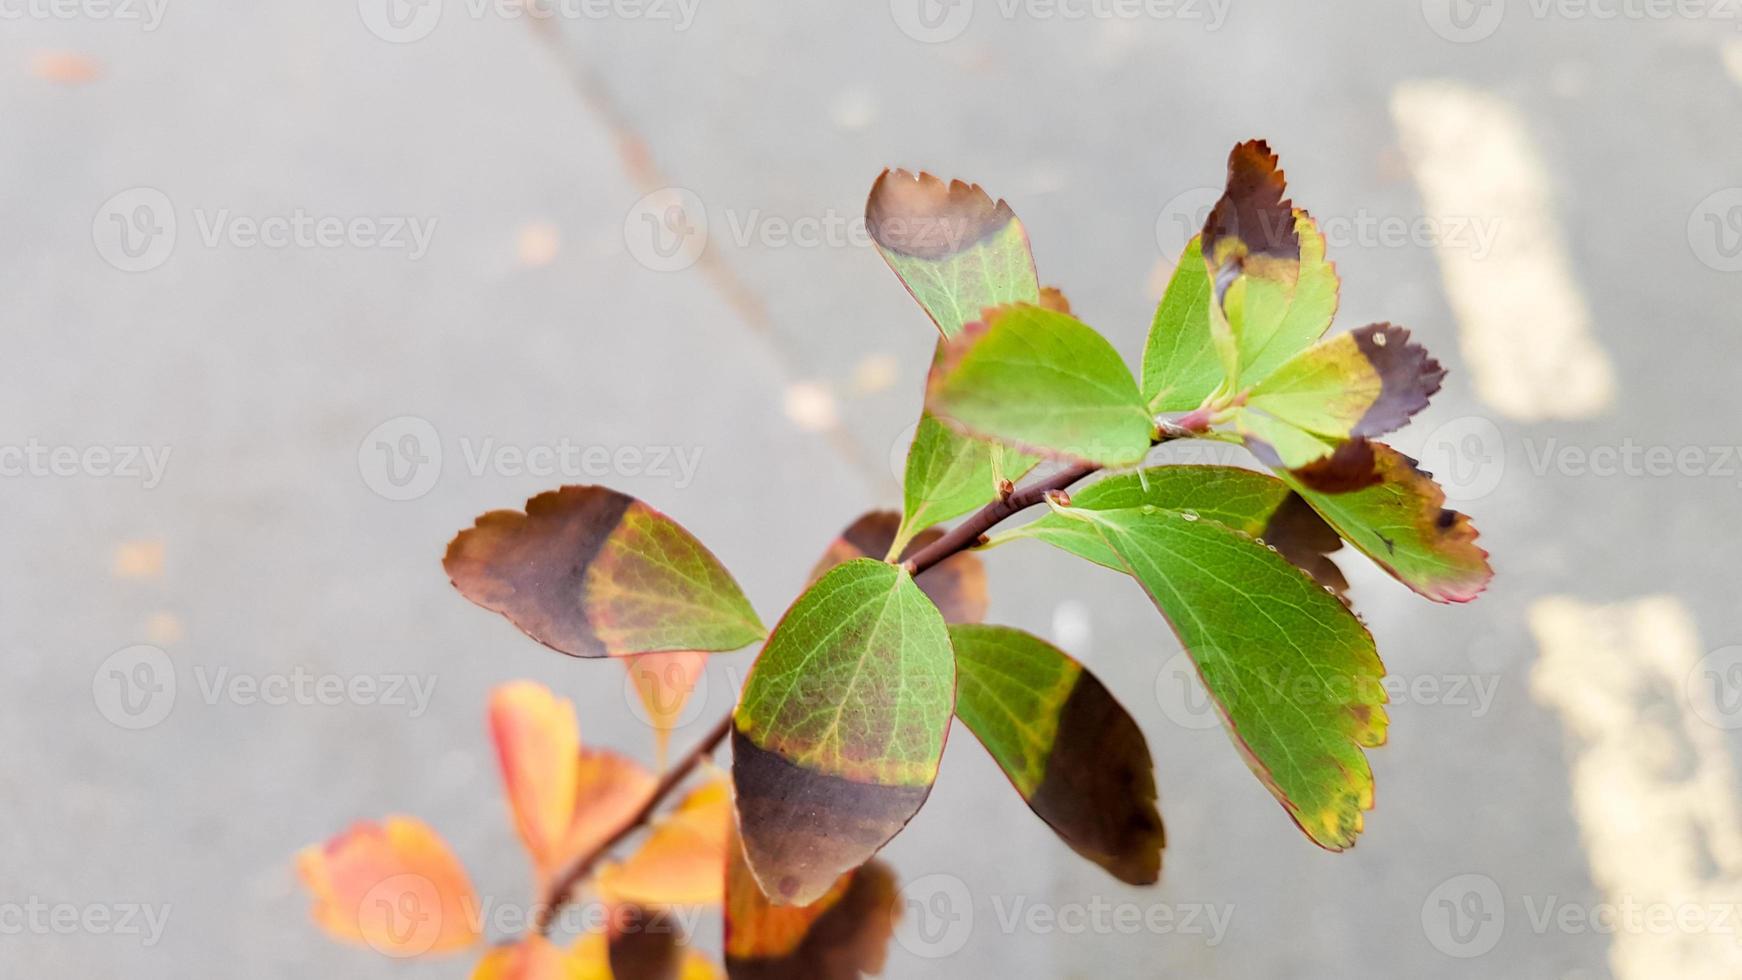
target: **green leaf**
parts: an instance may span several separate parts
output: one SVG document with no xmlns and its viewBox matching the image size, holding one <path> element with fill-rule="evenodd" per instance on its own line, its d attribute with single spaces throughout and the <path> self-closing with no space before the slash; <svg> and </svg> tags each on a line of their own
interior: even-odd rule
<svg viewBox="0 0 1742 980">
<path fill-rule="evenodd" d="M 1014 444 L 1026 450 L 1110 466 L 1134 465 L 1148 452 L 1155 427 L 1130 372 L 1111 345 L 1094 330 L 1069 315 L 1037 306 L 1020 304 L 991 311 L 986 322 L 973 324 L 947 344 L 931 372 L 926 406 L 938 419 L 961 427 L 970 434 Z"/>
<path fill-rule="evenodd" d="M 1071 494 L 1071 508 L 1100 510 L 1157 507 L 1196 515 L 1251 535 L 1258 535 L 1289 492 L 1288 486 L 1276 478 L 1250 470 L 1227 466 L 1169 465 L 1105 477 Z M 1104 566 L 1124 572 L 1124 561 L 1113 551 L 1084 536 L 1081 520 L 1056 510 L 1022 526 L 992 535 L 991 546 L 1022 537 L 1034 538 L 1069 547 L 1079 555 Z"/>
<path fill-rule="evenodd" d="M 1281 364 L 1318 340 L 1329 328 L 1338 306 L 1340 282 L 1333 262 L 1327 261 L 1325 239 L 1316 223 L 1305 210 L 1296 209 L 1294 213 L 1296 233 L 1300 243 L 1300 262 L 1297 281 L 1284 316 L 1269 337 L 1247 336 L 1242 351 L 1242 384 L 1248 385 L 1265 378 Z"/>
<path fill-rule="evenodd" d="M 1249 409 L 1264 412 L 1281 421 L 1316 434 L 1336 438 L 1380 435 L 1400 427 L 1438 391 L 1446 371 L 1425 350 L 1411 341 L 1407 330 L 1384 323 L 1366 326 L 1312 346 L 1281 365 L 1276 371 L 1252 388 L 1246 403 Z"/>
<path fill-rule="evenodd" d="M 1151 884 L 1158 879 L 1165 834 L 1157 808 L 1152 759 L 1139 726 L 1095 677 L 1062 651 L 1027 633 L 1006 627 L 957 625 L 950 628 L 958 668 L 957 714 L 996 760 L 1030 807 L 1074 850 L 1129 884 Z"/>
<path fill-rule="evenodd" d="M 904 543 L 925 529 L 980 508 L 998 497 L 1000 479 L 1018 480 L 1038 463 L 1038 458 L 1001 445 L 956 432 L 927 412 L 921 416 L 906 460 L 903 525 L 899 536 Z"/>
<path fill-rule="evenodd" d="M 1328 849 L 1340 850 L 1353 844 L 1373 799 L 1372 775 L 1362 748 L 1383 744 L 1387 722 L 1382 667 L 1370 635 L 1360 621 L 1337 599 L 1278 554 L 1246 534 L 1182 510 L 1153 507 L 1107 510 L 1058 508 L 1080 526 L 1076 534 L 1048 536 L 1051 543 L 1094 560 L 1110 552 L 1142 586 L 1176 631 L 1251 768 L 1313 841 Z"/>
<path fill-rule="evenodd" d="M 995 202 L 977 185 L 945 181 L 924 172 L 916 176 L 904 170 L 885 170 L 873 185 L 866 207 L 867 227 L 881 255 L 947 338 L 955 336 L 966 324 L 979 319 L 983 309 L 1018 302 L 1040 302 L 1040 289 L 1027 237 L 1020 221 L 1002 200 Z"/>
<path fill-rule="evenodd" d="M 777 626 L 754 665 L 734 715 L 733 772 L 741 831 L 749 864 L 767 895 L 784 904 L 807 905 L 822 896 L 841 874 L 864 863 L 898 832 L 921 806 L 936 775 L 954 705 L 955 666 L 946 626 L 937 609 L 902 568 L 863 557 L 836 566 L 801 595 Z"/>
<path fill-rule="evenodd" d="M 580 657 L 622 656 L 661 651 L 722 651 L 738 649 L 763 637 L 766 631 L 746 597 L 718 560 L 696 539 L 666 515 L 629 496 L 599 486 L 567 486 L 529 499 L 525 512 L 504 510 L 485 513 L 450 543 L 443 564 L 454 585 L 472 602 L 501 614 L 534 639 L 561 652 Z"/>
<path fill-rule="evenodd" d="M 1211 280 L 1201 252 L 1201 236 L 1194 236 L 1182 253 L 1154 317 L 1143 358 L 1141 391 L 1152 412 L 1188 411 L 1199 407 L 1224 379 L 1224 371 L 1211 340 L 1210 323 Z"/>
<path fill-rule="evenodd" d="M 1442 602 L 1467 602 L 1483 592 L 1493 575 L 1486 551 L 1476 544 L 1478 533 L 1466 515 L 1444 508 L 1445 493 L 1413 460 L 1385 444 L 1371 443 L 1380 480 L 1374 485 L 1347 493 L 1322 493 L 1302 484 L 1293 474 L 1284 474 L 1302 496 L 1338 532 L 1404 584 L 1425 597 Z"/>
<path fill-rule="evenodd" d="M 1154 507 L 1192 514 L 1262 540 L 1327 588 L 1340 595 L 1348 589 L 1340 569 L 1327 556 L 1341 547 L 1342 539 L 1288 484 L 1272 476 L 1239 467 L 1210 465 L 1169 465 L 1105 477 L 1071 494 L 1071 507 L 1102 510 Z M 1020 538 L 1051 539 L 1093 562 L 1120 571 L 1127 570 L 1117 553 L 1082 535 L 1078 520 L 1054 511 L 1028 524 L 991 536 L 989 547 Z"/>
</svg>

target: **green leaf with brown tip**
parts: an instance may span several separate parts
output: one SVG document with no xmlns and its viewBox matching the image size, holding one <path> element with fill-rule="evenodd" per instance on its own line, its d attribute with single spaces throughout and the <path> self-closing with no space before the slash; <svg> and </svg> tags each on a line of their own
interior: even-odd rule
<svg viewBox="0 0 1742 980">
<path fill-rule="evenodd" d="M 1186 411 L 1200 407 L 1224 380 L 1225 372 L 1212 336 L 1211 317 L 1212 282 L 1198 236 L 1193 238 L 1181 256 L 1155 315 L 1144 353 L 1142 392 L 1154 412 Z M 1338 305 L 1339 283 L 1334 265 L 1325 258 L 1325 239 L 1307 212 L 1295 210 L 1296 229 L 1301 245 L 1299 274 L 1282 316 L 1268 335 L 1251 328 L 1242 332 L 1236 354 L 1243 385 L 1264 378 L 1286 360 L 1309 346 L 1326 332 Z"/>
<path fill-rule="evenodd" d="M 1209 212 L 1201 238 L 1201 249 L 1212 290 L 1210 306 L 1210 336 L 1226 378 L 1236 387 L 1244 379 L 1247 354 L 1266 346 L 1286 316 L 1300 273 L 1301 248 L 1293 207 L 1286 197 L 1286 179 L 1275 155 L 1263 140 L 1238 144 L 1229 156 L 1226 190 Z"/>
<path fill-rule="evenodd" d="M 1094 676 L 1062 651 L 1029 634 L 1008 627 L 959 625 L 950 628 L 958 669 L 957 715 L 985 746 L 1029 805 L 1071 848 L 1128 884 L 1151 884 L 1158 879 L 1165 836 L 1158 810 L 1152 759 L 1139 726 Z"/>
<path fill-rule="evenodd" d="M 1425 597 L 1442 602 L 1467 602 L 1483 592 L 1493 575 L 1487 552 L 1476 543 L 1478 533 L 1466 515 L 1446 508 L 1444 491 L 1408 457 L 1385 444 L 1371 443 L 1379 483 L 1347 493 L 1323 493 L 1301 484 L 1296 474 L 1284 474 L 1302 496 L 1338 532 L 1404 584 Z"/>
<path fill-rule="evenodd" d="M 443 564 L 455 587 L 479 606 L 501 613 L 529 636 L 563 653 L 583 657 L 621 656 L 673 650 L 722 651 L 739 649 L 767 633 L 749 602 L 728 572 L 704 546 L 668 516 L 631 497 L 599 486 L 567 486 L 529 499 L 524 512 L 503 510 L 486 513 L 450 543 Z"/>
<path fill-rule="evenodd" d="M 1403 328 L 1381 323 L 1367 326 L 1316 344 L 1287 361 L 1249 391 L 1247 407 L 1308 432 L 1337 439 L 1353 436 L 1376 436 L 1398 429 L 1438 391 L 1446 372 Z"/>
<path fill-rule="evenodd" d="M 1101 510 L 1072 506 L 1057 509 L 1079 526 L 1075 535 L 1048 535 L 1049 543 L 1096 560 L 1109 552 L 1136 579 L 1174 628 L 1249 765 L 1311 839 L 1327 849 L 1340 850 L 1352 845 L 1373 802 L 1372 775 L 1362 748 L 1383 744 L 1387 722 L 1382 667 L 1369 632 L 1345 605 L 1284 558 L 1245 533 L 1183 511 L 1156 507 Z"/>
<path fill-rule="evenodd" d="M 1071 316 L 1034 305 L 1020 304 L 989 311 L 985 322 L 972 324 L 947 344 L 931 370 L 926 408 L 941 420 L 974 435 L 1016 445 L 1028 451 L 1115 467 L 1139 463 L 1149 449 L 1155 427 L 1129 370 L 1106 338 Z"/>
<path fill-rule="evenodd" d="M 733 775 L 746 857 L 764 891 L 781 904 L 810 904 L 826 892 L 839 875 L 864 863 L 904 826 L 925 800 L 937 771 L 954 705 L 955 665 L 943 617 L 910 576 L 898 566 L 863 558 L 837 565 L 802 594 L 779 623 L 755 663 L 734 714 Z"/>
<path fill-rule="evenodd" d="M 983 309 L 1018 302 L 1039 302 L 1042 296 L 1026 234 L 1020 221 L 1002 199 L 995 202 L 978 186 L 900 170 L 887 170 L 875 181 L 866 206 L 867 228 L 881 255 L 938 327 L 945 338 L 953 337 L 968 323 L 979 319 Z"/>
<path fill-rule="evenodd" d="M 948 557 L 917 575 L 914 579 L 949 623 L 976 623 L 984 619 L 989 601 L 985 566 L 979 556 L 963 550 Z M 863 515 L 846 528 L 829 546 L 811 572 L 810 581 L 814 582 L 829 570 L 844 562 L 860 557 L 884 558 L 893 546 L 901 519 L 894 511 L 873 511 Z M 943 531 L 934 528 L 920 534 L 907 543 L 895 560 L 902 561 L 943 537 Z"/>
<path fill-rule="evenodd" d="M 1038 458 L 1008 447 L 955 431 L 928 413 L 922 413 L 905 464 L 902 536 L 909 539 L 923 530 L 978 509 L 998 498 L 1000 480 L 1016 481 L 1033 468 Z"/>
</svg>

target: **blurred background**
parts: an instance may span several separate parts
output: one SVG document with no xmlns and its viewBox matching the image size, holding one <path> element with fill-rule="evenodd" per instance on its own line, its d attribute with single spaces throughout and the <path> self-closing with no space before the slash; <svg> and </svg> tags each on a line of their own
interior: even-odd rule
<svg viewBox="0 0 1742 980">
<path fill-rule="evenodd" d="M 1438 0 L 1330 5 L 1242 0 L 897 0 L 779 5 L 707 0 L 363 0 L 262 5 L 193 0 L 0 0 L 5 353 L 0 358 L 0 794 L 0 973 L 10 977 L 461 977 L 468 959 L 396 962 L 329 942 L 311 923 L 291 857 L 360 818 L 417 813 L 449 839 L 484 896 L 518 903 L 529 887 L 483 726 L 487 691 L 508 678 L 538 678 L 578 702 L 583 738 L 653 761 L 654 734 L 618 666 L 560 658 L 455 594 L 438 565 L 446 541 L 476 515 L 563 483 L 603 482 L 646 498 L 707 541 L 772 620 L 832 535 L 865 509 L 892 505 L 935 331 L 866 241 L 860 215 L 872 179 L 891 164 L 979 181 L 1025 219 L 1041 274 L 1135 361 L 1175 256 L 1215 195 L 1231 145 L 1261 135 L 1280 152 L 1295 200 L 1320 218 L 1342 277 L 1341 328 L 1387 319 L 1407 326 L 1452 370 L 1444 391 L 1399 439 L 1475 518 L 1499 576 L 1470 607 L 1432 606 L 1354 555 L 1341 560 L 1394 679 L 1390 745 L 1371 753 L 1379 796 L 1358 847 L 1339 856 L 1312 847 L 1245 767 L 1179 661 L 1176 641 L 1133 584 L 1033 544 L 990 552 L 992 618 L 1048 636 L 1089 664 L 1143 724 L 1155 756 L 1169 843 L 1161 885 L 1128 889 L 1062 848 L 959 727 L 930 804 L 886 852 L 909 886 L 889 977 L 1337 977 L 1726 978 L 1742 975 L 1742 822 L 1735 770 L 1742 726 L 1742 625 L 1733 541 L 1741 529 L 1742 11 L 1714 0 Z M 716 657 L 672 742 L 678 752 L 729 707 L 753 653 Z"/>
</svg>

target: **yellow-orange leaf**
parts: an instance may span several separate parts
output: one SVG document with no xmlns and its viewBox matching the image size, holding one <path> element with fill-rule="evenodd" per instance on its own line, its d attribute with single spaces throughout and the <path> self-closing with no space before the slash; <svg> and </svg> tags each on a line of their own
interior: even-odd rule
<svg viewBox="0 0 1742 980">
<path fill-rule="evenodd" d="M 643 845 L 625 861 L 600 870 L 599 889 L 612 901 L 655 906 L 713 904 L 722 901 L 724 860 L 731 819 L 731 788 L 725 777 L 717 777 L 694 790 L 665 818 L 656 824 Z"/>
<path fill-rule="evenodd" d="M 493 693 L 489 709 L 490 730 L 496 747 L 505 789 L 515 826 L 540 875 L 547 875 L 562 861 L 575 816 L 580 736 L 573 704 L 536 682 L 522 681 L 499 686 Z"/>
<path fill-rule="evenodd" d="M 570 980 L 568 956 L 541 936 L 533 935 L 515 944 L 495 947 L 479 962 L 472 975 L 472 980 Z"/>
<path fill-rule="evenodd" d="M 625 665 L 631 681 L 646 712 L 657 733 L 659 757 L 664 760 L 671 730 L 677 725 L 687 701 L 693 692 L 706 665 L 707 654 L 696 650 L 642 654 L 625 658 Z"/>
<path fill-rule="evenodd" d="M 440 836 L 419 819 L 392 815 L 380 823 L 361 822 L 323 844 L 307 847 L 297 856 L 297 872 L 314 897 L 312 913 L 317 924 L 338 939 L 367 944 L 385 955 L 400 957 L 456 952 L 479 941 L 474 912 L 478 903 L 466 873 Z"/>
<path fill-rule="evenodd" d="M 581 751 L 578 764 L 577 793 L 574 808 L 574 820 L 563 852 L 566 860 L 593 850 L 620 828 L 645 802 L 656 786 L 658 780 L 633 760 L 609 750 L 588 748 Z"/>
</svg>

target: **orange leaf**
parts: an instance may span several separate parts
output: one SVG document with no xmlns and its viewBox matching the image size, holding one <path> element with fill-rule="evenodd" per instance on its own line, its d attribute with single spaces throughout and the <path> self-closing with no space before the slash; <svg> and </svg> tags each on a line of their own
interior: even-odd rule
<svg viewBox="0 0 1742 980">
<path fill-rule="evenodd" d="M 561 863 L 574 820 L 577 797 L 580 736 L 573 704 L 535 682 L 523 681 L 502 685 L 492 693 L 489 711 L 490 730 L 496 747 L 506 793 L 517 830 L 541 877 L 549 874 Z"/>
<path fill-rule="evenodd" d="M 317 924 L 338 939 L 366 944 L 389 956 L 402 957 L 451 952 L 468 947 L 480 939 L 473 913 L 479 904 L 466 873 L 440 836 L 425 824 L 412 817 L 390 816 L 381 823 L 361 822 L 322 845 L 306 847 L 297 857 L 298 874 L 315 898 L 312 914 Z"/>
<path fill-rule="evenodd" d="M 612 751 L 600 749 L 582 749 L 578 759 L 573 821 L 562 851 L 564 861 L 589 852 L 618 830 L 645 802 L 657 784 L 657 779 L 634 761 Z"/>
<path fill-rule="evenodd" d="M 687 701 L 693 692 L 706 665 L 707 654 L 696 650 L 641 654 L 625 658 L 625 666 L 642 704 L 657 733 L 659 758 L 664 761 L 670 732 L 678 724 Z"/>
<path fill-rule="evenodd" d="M 598 880 L 599 889 L 610 901 L 659 906 L 719 903 L 722 899 L 726 844 L 732 818 L 730 784 L 724 777 L 716 777 L 691 792 L 676 809 L 656 824 L 640 848 L 625 861 L 601 869 Z"/>
<path fill-rule="evenodd" d="M 541 936 L 533 935 L 512 945 L 499 946 L 491 950 L 479 963 L 473 972 L 471 980 L 570 980 L 568 956 Z"/>
</svg>

